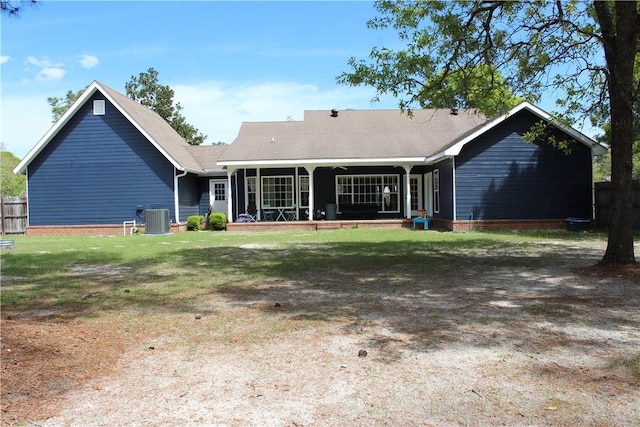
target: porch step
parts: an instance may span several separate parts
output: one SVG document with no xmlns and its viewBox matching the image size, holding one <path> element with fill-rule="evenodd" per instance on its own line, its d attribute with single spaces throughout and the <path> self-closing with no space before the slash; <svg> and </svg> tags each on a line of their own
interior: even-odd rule
<svg viewBox="0 0 640 427">
<path fill-rule="evenodd" d="M 319 230 L 325 230 L 340 229 L 341 227 L 341 222 L 335 221 L 318 221 L 316 224 L 316 229 Z"/>
</svg>

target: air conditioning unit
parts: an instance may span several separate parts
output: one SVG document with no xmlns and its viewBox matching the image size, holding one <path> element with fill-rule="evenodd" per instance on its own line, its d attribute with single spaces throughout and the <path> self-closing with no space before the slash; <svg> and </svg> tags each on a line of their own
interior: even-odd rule
<svg viewBox="0 0 640 427">
<path fill-rule="evenodd" d="M 169 209 L 147 209 L 145 212 L 145 234 L 168 234 L 170 229 L 169 214 Z"/>
</svg>

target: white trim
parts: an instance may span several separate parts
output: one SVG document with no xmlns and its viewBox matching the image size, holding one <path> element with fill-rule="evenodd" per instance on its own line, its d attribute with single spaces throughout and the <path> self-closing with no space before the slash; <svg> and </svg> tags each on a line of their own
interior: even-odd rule
<svg viewBox="0 0 640 427">
<path fill-rule="evenodd" d="M 435 168 L 432 172 L 433 196 L 434 210 L 433 214 L 440 213 L 441 209 L 440 190 L 440 180 L 441 182 L 440 173 L 440 168 Z M 437 176 L 437 188 L 436 185 L 436 174 Z"/>
<path fill-rule="evenodd" d="M 304 166 L 307 172 L 309 177 L 309 192 L 308 221 L 313 221 L 314 219 L 315 200 L 314 197 L 314 176 L 315 166 Z"/>
<path fill-rule="evenodd" d="M 99 86 L 95 80 L 89 86 L 71 106 L 49 129 L 45 134 L 27 154 L 23 159 L 13 170 L 14 173 L 19 174 L 23 174 L 30 163 L 44 148 L 57 133 L 62 129 L 81 107 L 95 92 Z"/>
<path fill-rule="evenodd" d="M 375 194 L 377 199 L 375 203 L 380 203 L 382 209 L 377 212 L 379 213 L 402 213 L 404 200 L 402 191 L 403 183 L 400 173 L 354 173 L 342 175 L 338 174 L 334 175 L 335 189 L 335 198 L 338 208 L 340 207 L 340 195 L 350 195 L 351 199 L 349 203 L 353 203 L 354 189 L 355 185 L 350 186 L 351 190 L 344 193 L 340 191 L 339 178 L 350 178 L 352 184 L 354 179 L 361 179 L 365 177 L 372 178 L 380 178 L 379 192 L 373 193 L 363 193 L 366 194 Z M 384 182 L 387 177 L 395 179 L 395 188 L 393 192 L 397 197 L 397 208 L 394 210 L 385 210 L 384 193 L 385 186 Z M 341 213 L 340 208 L 337 213 Z M 406 187 L 406 179 L 404 185 Z M 392 194 L 390 192 L 386 194 Z"/>
<path fill-rule="evenodd" d="M 525 101 L 513 108 L 503 115 L 492 120 L 443 151 L 427 159 L 428 162 L 443 156 L 454 156 L 458 155 L 464 146 L 503 122 L 520 111 L 525 109 L 556 127 L 590 148 L 594 154 L 605 154 L 607 151 L 603 146 L 575 129 L 564 125 L 557 121 L 553 116 L 541 109 Z"/>
<path fill-rule="evenodd" d="M 427 210 L 425 202 L 424 193 L 425 193 L 424 186 L 424 174 L 410 174 L 410 181 L 415 179 L 416 185 L 416 199 L 415 203 L 418 209 L 423 209 Z M 411 216 L 418 215 L 418 211 L 411 210 Z M 413 203 L 413 198 L 411 198 L 411 203 Z"/>
<path fill-rule="evenodd" d="M 411 208 L 411 194 L 410 187 L 411 179 L 411 175 L 410 171 L 413 168 L 409 165 L 404 166 L 405 172 L 405 189 L 404 193 L 405 197 L 405 218 L 410 219 L 412 215 Z"/>
<path fill-rule="evenodd" d="M 148 140 L 177 170 L 186 171 L 199 174 L 201 170 L 188 170 L 184 167 L 164 150 L 158 142 L 136 121 L 127 112 L 97 81 L 93 81 L 73 104 L 45 134 L 14 169 L 13 172 L 17 174 L 23 174 L 26 168 L 34 159 L 63 128 L 69 121 L 97 90 Z"/>
<path fill-rule="evenodd" d="M 452 164 L 452 180 L 453 212 L 453 221 L 457 221 L 457 215 L 456 184 L 456 172 L 455 157 L 451 158 Z"/>
<path fill-rule="evenodd" d="M 186 176 L 188 172 L 183 170 L 182 173 L 178 174 L 176 169 L 174 169 L 174 205 L 175 223 L 178 224 L 180 223 L 180 219 L 179 188 L 179 178 Z"/>
<path fill-rule="evenodd" d="M 223 166 L 232 166 L 246 168 L 255 168 L 263 166 L 275 167 L 282 166 L 298 166 L 302 167 L 309 166 L 342 166 L 357 165 L 386 166 L 398 166 L 402 164 L 421 164 L 425 162 L 425 157 L 404 157 L 402 158 L 369 158 L 351 159 L 347 158 L 335 159 L 300 159 L 278 160 L 257 160 L 253 161 L 249 160 L 225 161 L 217 161 L 218 165 Z"/>
<path fill-rule="evenodd" d="M 432 217 L 434 213 L 433 188 L 433 172 L 429 171 L 424 176 L 424 184 L 425 208 Z"/>
</svg>

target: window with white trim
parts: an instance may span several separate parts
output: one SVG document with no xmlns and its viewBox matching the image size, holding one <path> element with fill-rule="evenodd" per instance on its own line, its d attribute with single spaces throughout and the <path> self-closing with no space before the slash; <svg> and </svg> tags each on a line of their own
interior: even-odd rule
<svg viewBox="0 0 640 427">
<path fill-rule="evenodd" d="M 439 214 L 440 210 L 440 206 L 439 187 L 439 169 L 434 169 L 433 174 L 433 183 L 434 205 L 434 212 Z"/>
<path fill-rule="evenodd" d="M 257 180 L 255 176 L 245 178 L 247 187 L 246 189 L 247 201 L 248 208 L 250 206 L 256 207 L 256 201 L 257 203 L 256 194 L 257 196 L 256 188 Z"/>
<path fill-rule="evenodd" d="M 309 175 L 299 175 L 299 199 L 300 207 L 309 207 Z"/>
<path fill-rule="evenodd" d="M 351 204 L 375 204 L 379 206 L 379 212 L 399 212 L 400 208 L 399 204 L 400 196 L 399 175 L 338 175 L 336 178 L 336 186 L 338 210 L 340 211 L 340 205 Z"/>
<path fill-rule="evenodd" d="M 93 115 L 105 115 L 105 100 L 94 100 L 93 103 Z"/>
<path fill-rule="evenodd" d="M 227 199 L 226 188 L 227 184 L 224 182 L 218 182 L 214 183 L 214 189 L 213 193 L 215 202 L 216 201 L 226 201 Z"/>
<path fill-rule="evenodd" d="M 410 188 L 411 204 L 411 208 L 412 212 L 416 212 L 423 207 L 422 202 L 422 175 L 410 175 Z"/>
<path fill-rule="evenodd" d="M 293 176 L 264 176 L 262 179 L 262 202 L 264 207 L 281 208 L 291 207 L 294 205 Z"/>
</svg>

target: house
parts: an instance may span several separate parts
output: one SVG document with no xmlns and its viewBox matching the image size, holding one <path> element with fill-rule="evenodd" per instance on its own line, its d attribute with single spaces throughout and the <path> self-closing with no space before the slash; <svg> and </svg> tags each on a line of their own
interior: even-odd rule
<svg viewBox="0 0 640 427">
<path fill-rule="evenodd" d="M 167 209 L 174 231 L 180 229 L 190 215 L 207 212 L 209 204 L 209 180 L 219 178 L 226 183 L 227 172 L 217 166 L 215 157 L 226 147 L 218 146 L 190 146 L 156 113 L 101 83 L 94 81 L 68 110 L 40 140 L 16 167 L 14 173 L 27 173 L 28 211 L 28 234 L 104 233 L 117 231 L 126 220 L 144 221 L 144 212 L 148 209 Z"/>
<path fill-rule="evenodd" d="M 123 221 L 139 218 L 146 209 L 166 209 L 175 230 L 181 229 L 189 215 L 204 214 L 209 210 L 226 212 L 231 220 L 248 211 L 259 221 L 307 221 L 309 225 L 324 220 L 408 219 L 426 210 L 440 226 L 452 230 L 486 228 L 560 227 L 567 217 L 593 218 L 592 155 L 604 153 L 604 148 L 572 128 L 556 123 L 548 113 L 526 102 L 492 121 L 472 110 L 418 109 L 409 114 L 396 110 L 306 111 L 302 121 L 262 122 L 243 123 L 235 140 L 229 146 L 189 146 L 168 124 L 153 112 L 99 82 L 94 82 L 24 158 L 14 171 L 28 175 L 29 219 L 28 233 L 63 232 L 121 226 Z M 551 124 L 555 138 L 574 141 L 568 154 L 552 146 L 548 141 L 523 142 L 523 134 L 541 120 Z"/>
</svg>

